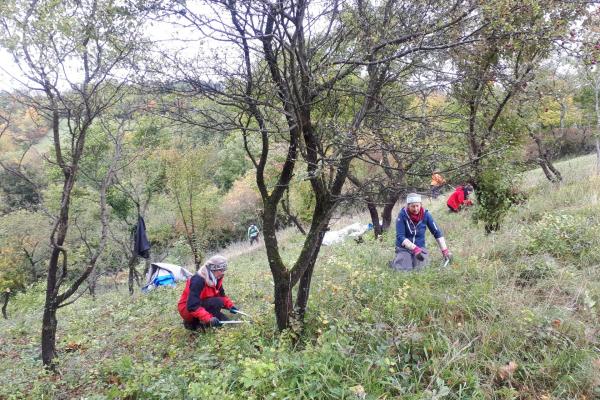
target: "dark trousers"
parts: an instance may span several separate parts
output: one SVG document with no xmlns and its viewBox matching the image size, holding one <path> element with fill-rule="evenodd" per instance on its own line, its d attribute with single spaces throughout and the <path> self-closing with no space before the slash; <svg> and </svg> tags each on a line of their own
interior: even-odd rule
<svg viewBox="0 0 600 400">
<path fill-rule="evenodd" d="M 256 236 L 251 236 L 250 239 L 250 243 L 251 245 L 255 242 L 259 243 L 258 242 L 259 240 L 258 235 Z"/>
<path fill-rule="evenodd" d="M 212 297 L 200 301 L 202 302 L 199 304 L 207 311 L 212 315 L 221 321 L 226 321 L 229 319 L 220 311 L 224 308 L 224 303 L 222 298 L 218 297 Z M 183 324 L 186 329 L 192 330 L 196 330 L 201 327 L 203 330 L 206 325 L 201 322 L 196 318 L 194 318 L 193 321 L 188 321 L 184 320 Z"/>
<path fill-rule="evenodd" d="M 221 312 L 221 309 L 225 308 L 223 300 L 221 297 L 212 297 L 200 301 L 200 305 L 207 311 L 211 314 L 216 317 L 221 321 L 225 321 L 229 319 Z"/>
<path fill-rule="evenodd" d="M 456 210 L 451 207 L 448 205 L 447 205 L 449 212 L 456 213 L 460 212 L 458 211 L 460 210 Z"/>
</svg>

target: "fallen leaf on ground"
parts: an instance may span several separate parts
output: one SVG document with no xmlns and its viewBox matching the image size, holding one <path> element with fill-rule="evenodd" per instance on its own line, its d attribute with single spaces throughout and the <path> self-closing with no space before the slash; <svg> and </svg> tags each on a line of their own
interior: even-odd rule
<svg viewBox="0 0 600 400">
<path fill-rule="evenodd" d="M 499 368 L 498 373 L 498 377 L 502 380 L 506 380 L 511 377 L 513 373 L 517 370 L 518 366 L 517 362 L 511 361 L 510 362 L 503 366 Z"/>
<path fill-rule="evenodd" d="M 363 386 L 361 385 L 357 385 L 349 389 L 360 399 L 365 399 L 366 397 L 366 392 Z"/>
</svg>

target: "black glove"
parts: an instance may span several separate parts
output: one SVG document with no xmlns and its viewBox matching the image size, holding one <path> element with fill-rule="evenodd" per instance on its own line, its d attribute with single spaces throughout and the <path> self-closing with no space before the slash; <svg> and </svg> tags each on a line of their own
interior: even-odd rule
<svg viewBox="0 0 600 400">
<path fill-rule="evenodd" d="M 216 317 L 212 317 L 209 322 L 209 325 L 213 327 L 221 327 L 222 325 L 221 321 L 217 318 Z"/>
<path fill-rule="evenodd" d="M 419 246 L 415 246 L 415 247 L 412 251 L 413 255 L 415 256 L 417 260 L 422 261 L 424 261 L 423 250 Z"/>
<path fill-rule="evenodd" d="M 236 314 L 237 314 L 238 310 L 239 309 L 235 306 L 232 306 L 229 310 L 231 313 Z"/>
</svg>

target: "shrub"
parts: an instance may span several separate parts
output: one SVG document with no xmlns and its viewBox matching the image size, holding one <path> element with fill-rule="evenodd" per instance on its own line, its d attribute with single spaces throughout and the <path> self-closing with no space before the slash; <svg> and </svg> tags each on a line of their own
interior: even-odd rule
<svg viewBox="0 0 600 400">
<path fill-rule="evenodd" d="M 526 286 L 533 285 L 539 281 L 548 277 L 552 276 L 555 270 L 551 260 L 547 260 L 543 258 L 530 260 L 519 268 L 519 272 L 517 282 L 520 286 Z"/>
<path fill-rule="evenodd" d="M 477 207 L 474 214 L 474 219 L 483 221 L 485 225 L 485 229 L 487 233 L 498 230 L 503 219 L 513 204 L 521 203 L 525 200 L 524 196 L 514 189 L 513 185 L 514 177 L 511 171 L 506 171 L 490 168 L 481 174 L 477 182 L 476 190 L 477 200 Z"/>
<path fill-rule="evenodd" d="M 585 217 L 580 215 L 558 214 L 545 214 L 539 222 L 533 224 L 529 234 L 530 241 L 527 247 L 528 251 L 533 254 L 538 253 L 547 253 L 558 259 L 565 261 L 588 262 L 598 261 L 598 256 L 595 255 L 598 249 L 598 231 L 597 224 L 598 222 L 596 217 Z"/>
</svg>

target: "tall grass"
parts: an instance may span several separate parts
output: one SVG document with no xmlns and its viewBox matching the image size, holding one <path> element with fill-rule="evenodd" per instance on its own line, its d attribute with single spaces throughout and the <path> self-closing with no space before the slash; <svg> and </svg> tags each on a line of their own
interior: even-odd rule
<svg viewBox="0 0 600 400">
<path fill-rule="evenodd" d="M 530 199 L 512 210 L 499 232 L 488 235 L 470 219 L 471 209 L 461 214 L 447 214 L 443 197 L 426 204 L 443 230 L 455 258 L 450 268 L 442 269 L 433 239 L 427 243 L 433 254 L 431 267 L 419 273 L 398 274 L 386 266 L 393 255 L 394 231 L 377 240 L 369 236 L 361 245 L 351 240 L 322 249 L 315 272 L 305 332 L 276 333 L 273 311 L 273 284 L 262 246 L 239 245 L 225 250 L 231 261 L 224 287 L 240 308 L 254 316 L 252 324 L 193 334 L 182 328 L 175 306 L 182 289 L 159 289 L 147 295 L 128 296 L 119 292 L 101 294 L 95 301 L 85 297 L 59 312 L 60 377 L 45 374 L 38 356 L 43 287 L 34 287 L 11 302 L 11 319 L 0 324 L 0 398 L 175 398 L 266 399 L 587 399 L 600 398 L 600 257 L 598 196 L 600 179 L 592 175 L 594 158 L 589 156 L 557 164 L 566 179 L 560 186 L 547 183 L 539 171 L 529 171 L 520 180 Z M 302 237 L 291 229 L 280 236 L 285 259 L 291 262 L 301 249 Z"/>
</svg>

